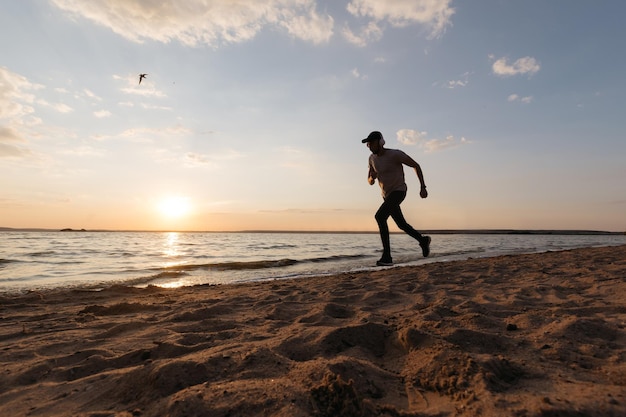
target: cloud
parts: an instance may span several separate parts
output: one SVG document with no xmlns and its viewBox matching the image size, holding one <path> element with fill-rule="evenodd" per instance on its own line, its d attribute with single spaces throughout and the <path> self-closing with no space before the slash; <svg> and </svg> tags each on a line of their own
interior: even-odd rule
<svg viewBox="0 0 626 417">
<path fill-rule="evenodd" d="M 15 73 L 4 67 L 0 67 L 0 157 L 20 157 L 27 156 L 32 154 L 30 150 L 17 144 L 26 142 L 22 131 L 20 130 L 25 126 L 39 124 L 40 120 L 32 115 L 35 111 L 32 105 L 38 101 L 33 92 L 42 89 L 42 85 L 32 83 L 25 77 Z"/>
<path fill-rule="evenodd" d="M 145 80 L 140 85 L 137 76 L 132 74 L 125 75 L 127 76 L 117 75 L 113 75 L 113 80 L 120 81 L 125 85 L 119 90 L 123 93 L 145 97 L 150 97 L 163 98 L 168 96 L 164 92 L 159 90 L 155 87 L 154 82 Z"/>
<path fill-rule="evenodd" d="M 265 29 L 278 29 L 297 39 L 316 44 L 327 43 L 334 34 L 335 19 L 328 14 L 317 12 L 318 0 L 187 0 L 183 3 L 175 1 L 115 0 L 51 0 L 53 4 L 73 17 L 86 19 L 108 28 L 118 35 L 138 43 L 150 40 L 166 43 L 176 41 L 188 46 L 206 45 L 216 47 L 223 44 L 244 42 L 252 39 Z M 347 6 L 348 12 L 355 16 L 372 20 L 359 30 L 353 31 L 345 25 L 342 34 L 351 43 L 362 46 L 382 38 L 383 30 L 378 22 L 386 22 L 395 28 L 417 24 L 426 28 L 430 39 L 440 37 L 451 24 L 451 18 L 455 11 L 450 5 L 453 0 L 351 0 Z"/>
<path fill-rule="evenodd" d="M 238 151 L 230 149 L 222 150 L 218 153 L 209 153 L 209 154 L 190 151 L 174 151 L 170 148 L 161 148 L 153 150 L 152 155 L 153 160 L 161 164 L 169 165 L 177 167 L 183 167 L 189 169 L 207 169 L 214 170 L 219 169 L 225 165 L 232 165 L 233 161 L 245 158 L 245 155 Z"/>
<path fill-rule="evenodd" d="M 157 89 L 153 81 L 147 79 L 144 79 L 140 85 L 138 82 L 138 76 L 133 74 L 129 74 L 124 76 L 117 75 L 113 75 L 113 80 L 120 81 L 125 85 L 119 90 L 126 94 L 135 95 L 146 97 L 152 97 L 161 98 L 168 97 L 165 93 Z"/>
<path fill-rule="evenodd" d="M 528 104 L 533 101 L 533 97 L 531 96 L 520 97 L 518 94 L 511 94 L 507 99 L 507 101 L 512 102 L 519 101 L 525 104 Z"/>
<path fill-rule="evenodd" d="M 30 154 L 30 151 L 21 147 L 16 144 L 24 141 L 19 133 L 15 129 L 8 127 L 0 126 L 0 158 L 5 157 L 20 157 L 25 156 Z"/>
<path fill-rule="evenodd" d="M 381 39 L 383 35 L 383 31 L 380 27 L 376 22 L 371 22 L 367 25 L 362 27 L 359 33 L 356 34 L 346 25 L 343 30 L 342 33 L 344 37 L 348 42 L 360 47 L 363 47 L 372 42 L 377 41 Z"/>
<path fill-rule="evenodd" d="M 158 110 L 171 111 L 173 110 L 172 107 L 166 106 L 160 106 L 147 103 L 141 103 L 141 107 L 145 109 L 152 110 Z"/>
<path fill-rule="evenodd" d="M 266 27 L 282 29 L 295 38 L 314 43 L 327 42 L 332 35 L 334 21 L 331 16 L 318 14 L 315 0 L 187 0 L 183 2 L 174 0 L 163 1 L 127 0 L 92 0 L 88 2 L 81 0 L 52 0 L 53 4 L 73 16 L 88 19 L 134 42 L 141 42 L 151 40 L 167 43 L 174 41 L 190 46 L 204 45 L 215 46 L 226 43 L 236 43 L 250 40 Z"/>
<path fill-rule="evenodd" d="M 286 209 L 264 209 L 258 210 L 259 213 L 274 214 L 328 214 L 349 213 L 356 212 L 353 210 L 348 210 L 344 208 L 288 208 Z M 362 211 L 360 210 L 355 210 L 357 211 Z"/>
<path fill-rule="evenodd" d="M 451 80 L 444 82 L 436 82 L 432 85 L 435 86 L 442 86 L 443 88 L 452 89 L 463 87 L 467 86 L 469 82 L 469 77 L 470 73 L 468 72 L 464 72 L 466 73 L 461 74 L 460 78 L 456 80 Z"/>
<path fill-rule="evenodd" d="M 321 16 L 316 12 L 313 1 L 308 5 L 308 9 L 304 15 L 297 15 L 285 20 L 281 21 L 280 26 L 284 27 L 290 35 L 296 38 L 318 44 L 328 42 L 333 33 L 334 19 L 330 16 Z"/>
<path fill-rule="evenodd" d="M 518 59 L 513 63 L 509 65 L 506 58 L 501 58 L 495 61 L 492 66 L 493 73 L 502 77 L 506 77 L 525 74 L 533 75 L 539 71 L 541 67 L 535 58 L 527 56 Z"/>
<path fill-rule="evenodd" d="M 107 110 L 99 110 L 101 111 L 96 111 L 93 113 L 96 118 L 106 118 L 111 116 L 113 114 L 109 111 Z"/>
<path fill-rule="evenodd" d="M 425 140 L 426 138 L 427 132 L 422 132 L 410 129 L 402 129 L 396 132 L 397 139 L 401 144 L 410 145 L 415 145 Z"/>
<path fill-rule="evenodd" d="M 36 100 L 34 95 L 29 91 L 42 89 L 43 86 L 29 82 L 26 78 L 18 74 L 12 72 L 5 67 L 0 67 L 0 119 L 19 118 L 23 117 L 34 112 L 32 105 Z"/>
<path fill-rule="evenodd" d="M 193 132 L 189 129 L 180 125 L 163 128 L 129 128 L 115 135 L 96 135 L 92 138 L 97 141 L 120 140 L 139 143 L 152 143 L 159 139 L 169 139 L 187 136 Z"/>
<path fill-rule="evenodd" d="M 471 143 L 470 141 L 463 137 L 457 139 L 453 136 L 448 136 L 444 139 L 427 139 L 428 132 L 409 129 L 401 129 L 396 132 L 397 140 L 404 145 L 416 145 L 428 152 L 432 152 L 459 147 L 460 146 Z"/>
<path fill-rule="evenodd" d="M 626 205 L 626 200 L 614 200 L 607 203 L 610 205 Z"/>
<path fill-rule="evenodd" d="M 105 151 L 88 146 L 79 146 L 79 147 L 63 150 L 59 152 L 60 154 L 76 156 L 82 157 L 87 156 L 96 156 L 100 157 L 105 155 Z"/>
<path fill-rule="evenodd" d="M 15 157 L 23 157 L 31 154 L 31 152 L 26 149 L 13 145 L 9 144 L 2 143 L 2 138 L 0 138 L 0 158 Z"/>
<path fill-rule="evenodd" d="M 95 101 L 102 101 L 102 98 L 101 98 L 94 93 L 88 89 L 84 89 L 83 92 L 85 96 Z"/>
<path fill-rule="evenodd" d="M 0 141 L 5 142 L 7 142 L 12 141 L 10 142 L 22 141 L 22 139 L 20 135 L 13 129 L 9 127 L 0 126 Z"/>
<path fill-rule="evenodd" d="M 432 39 L 439 37 L 444 34 L 447 26 L 451 25 L 451 18 L 455 11 L 450 5 L 452 0 L 388 0 L 384 1 L 376 0 L 352 0 L 347 7 L 348 12 L 355 16 L 371 18 L 377 21 L 386 21 L 395 27 L 404 27 L 413 24 L 421 24 L 428 28 L 430 32 L 428 37 Z"/>
<path fill-rule="evenodd" d="M 444 139 L 432 139 L 428 140 L 424 143 L 422 147 L 428 152 L 432 152 L 459 147 L 460 146 L 471 143 L 470 141 L 463 137 L 459 139 L 454 138 L 451 134 Z"/>
<path fill-rule="evenodd" d="M 368 78 L 367 75 L 365 75 L 361 74 L 359 70 L 356 68 L 354 68 L 351 72 L 353 78 L 358 79 L 365 80 Z"/>
<path fill-rule="evenodd" d="M 63 103 L 50 103 L 47 101 L 43 99 L 39 99 L 35 102 L 42 106 L 51 108 L 56 111 L 60 113 L 64 113 L 64 114 L 73 112 L 74 110 L 73 108 Z"/>
<path fill-rule="evenodd" d="M 183 158 L 183 163 L 185 167 L 192 168 L 209 166 L 213 165 L 213 161 L 211 159 L 208 155 L 192 152 L 187 152 Z"/>
<path fill-rule="evenodd" d="M 466 80 L 449 80 L 445 85 L 446 88 L 450 89 L 454 89 L 458 87 L 464 87 L 466 86 L 468 81 Z"/>
</svg>

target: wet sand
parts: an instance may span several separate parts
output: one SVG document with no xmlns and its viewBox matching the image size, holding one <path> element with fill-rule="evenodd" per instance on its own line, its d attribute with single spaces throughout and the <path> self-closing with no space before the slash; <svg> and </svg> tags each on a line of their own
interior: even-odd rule
<svg viewBox="0 0 626 417">
<path fill-rule="evenodd" d="M 323 416 L 434 416 L 551 417 L 626 416 L 626 246 L 477 259 L 296 280 L 281 280 L 241 285 L 188 287 L 178 289 L 111 287 L 101 291 L 73 290 L 34 292 L 17 296 L 0 296 L 0 416 Z"/>
</svg>

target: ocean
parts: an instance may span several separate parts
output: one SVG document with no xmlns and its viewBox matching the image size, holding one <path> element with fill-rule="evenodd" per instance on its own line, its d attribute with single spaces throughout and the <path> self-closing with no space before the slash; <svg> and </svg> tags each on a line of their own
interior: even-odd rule
<svg viewBox="0 0 626 417">
<path fill-rule="evenodd" d="M 99 288 L 115 284 L 143 287 L 150 285 L 173 287 L 207 284 L 227 284 L 290 278 L 297 278 L 373 269 L 381 251 L 380 237 L 374 233 L 279 233 L 131 232 L 49 231 L 0 231 L 0 293 L 11 293 L 58 288 L 82 287 Z M 418 243 L 404 234 L 391 234 L 393 258 L 396 265 L 412 265 L 501 255 L 553 251 L 585 247 L 609 246 L 626 244 L 626 235 L 620 234 L 499 233 L 489 234 L 459 233 L 432 234 L 431 256 L 423 259 Z"/>
</svg>

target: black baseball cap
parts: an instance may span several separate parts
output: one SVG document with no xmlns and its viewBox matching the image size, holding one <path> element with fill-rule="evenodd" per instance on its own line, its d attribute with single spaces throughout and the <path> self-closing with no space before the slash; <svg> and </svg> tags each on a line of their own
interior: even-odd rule
<svg viewBox="0 0 626 417">
<path fill-rule="evenodd" d="M 372 131 L 368 136 L 367 138 L 363 139 L 362 138 L 362 143 L 365 143 L 375 141 L 382 139 L 383 139 L 382 133 L 378 131 Z"/>
</svg>

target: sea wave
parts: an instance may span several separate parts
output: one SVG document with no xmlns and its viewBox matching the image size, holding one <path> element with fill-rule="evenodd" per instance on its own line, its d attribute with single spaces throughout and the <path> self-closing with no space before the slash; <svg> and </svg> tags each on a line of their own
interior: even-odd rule
<svg viewBox="0 0 626 417">
<path fill-rule="evenodd" d="M 57 251 L 51 250 L 47 251 L 43 251 L 35 252 L 28 254 L 28 256 L 35 257 L 46 257 L 53 256 L 57 254 Z"/>
<path fill-rule="evenodd" d="M 117 284 L 180 285 L 224 284 L 294 277 L 309 277 L 315 275 L 374 269 L 381 252 L 379 237 L 375 234 L 310 234 L 306 233 L 272 234 L 245 233 L 241 234 L 183 233 L 175 235 L 158 233 L 120 232 L 92 234 L 60 234 L 56 232 L 18 232 L 12 233 L 0 233 L 0 292 L 45 288 Z M 459 260 L 469 258 L 603 245 L 625 244 L 625 235 L 563 235 L 447 234 L 433 235 L 430 257 L 424 258 L 419 247 L 411 237 L 403 234 L 393 234 L 392 239 L 395 266 Z"/>
<path fill-rule="evenodd" d="M 299 260 L 288 258 L 273 260 L 260 260 L 232 262 L 224 262 L 197 264 L 184 264 L 167 266 L 159 269 L 164 272 L 181 272 L 199 270 L 213 270 L 220 271 L 243 270 L 251 270 L 288 267 L 298 264 L 329 262 L 357 259 L 367 257 L 366 255 L 333 255 L 335 256 L 310 258 Z"/>
</svg>

